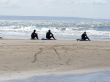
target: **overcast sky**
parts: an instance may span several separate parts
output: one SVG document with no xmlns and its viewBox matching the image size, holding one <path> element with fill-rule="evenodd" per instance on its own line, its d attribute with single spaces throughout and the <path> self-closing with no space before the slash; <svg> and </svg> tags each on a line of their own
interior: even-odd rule
<svg viewBox="0 0 110 82">
<path fill-rule="evenodd" d="M 103 18 L 110 19 L 110 0 L 0 0 L 0 15 L 10 15 L 27 16 L 59 16 L 74 17 L 78 17 L 95 18 Z"/>
</svg>

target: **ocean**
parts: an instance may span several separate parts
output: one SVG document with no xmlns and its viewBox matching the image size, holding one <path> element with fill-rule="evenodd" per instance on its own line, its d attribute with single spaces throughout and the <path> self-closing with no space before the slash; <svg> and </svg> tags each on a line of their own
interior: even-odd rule
<svg viewBox="0 0 110 82">
<path fill-rule="evenodd" d="M 74 40 L 79 39 L 81 38 L 81 34 L 86 31 L 88 35 L 91 40 L 110 40 L 110 20 L 104 19 L 95 19 L 83 18 L 67 17 L 48 17 L 32 16 L 0 16 L 0 37 L 2 37 L 4 39 L 30 39 L 30 36 L 33 30 L 36 29 L 39 37 L 40 39 L 45 38 L 45 36 L 46 32 L 50 29 L 58 41 L 59 40 Z"/>
<path fill-rule="evenodd" d="M 25 79 L 21 78 L 17 79 L 13 78 L 15 79 L 10 79 L 6 80 L 5 78 L 5 80 L 1 80 L 0 82 L 110 82 L 110 71 L 98 71 L 100 72 L 96 72 L 84 74 L 71 74 L 57 75 L 52 74 L 48 75 L 41 75 L 37 76 L 37 75 L 29 77 L 25 78 L 27 77 L 23 78 Z"/>
</svg>

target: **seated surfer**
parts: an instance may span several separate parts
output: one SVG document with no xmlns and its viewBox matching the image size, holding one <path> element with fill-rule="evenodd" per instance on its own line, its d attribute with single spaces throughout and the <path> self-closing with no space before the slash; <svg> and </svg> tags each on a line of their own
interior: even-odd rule
<svg viewBox="0 0 110 82">
<path fill-rule="evenodd" d="M 88 37 L 86 32 L 84 32 L 81 36 L 81 40 L 84 41 L 90 41 L 89 37 Z"/>
<path fill-rule="evenodd" d="M 38 37 L 38 33 L 37 35 L 36 30 L 34 30 L 31 35 L 31 39 L 35 40 L 33 39 L 40 39 Z"/>
<path fill-rule="evenodd" d="M 51 30 L 47 30 L 49 31 L 46 33 L 46 39 L 49 40 L 53 40 L 51 39 L 56 40 L 54 36 L 51 32 Z"/>
<path fill-rule="evenodd" d="M 90 41 L 89 37 L 88 37 L 86 32 L 85 32 L 81 35 L 81 39 L 77 39 L 77 41 Z"/>
</svg>

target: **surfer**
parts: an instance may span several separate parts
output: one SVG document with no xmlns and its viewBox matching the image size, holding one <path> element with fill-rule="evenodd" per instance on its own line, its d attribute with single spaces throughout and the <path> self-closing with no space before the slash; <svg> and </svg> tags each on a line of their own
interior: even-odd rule
<svg viewBox="0 0 110 82">
<path fill-rule="evenodd" d="M 31 35 L 31 39 L 39 39 L 38 37 L 38 33 L 37 35 L 36 30 L 34 30 Z"/>
<path fill-rule="evenodd" d="M 89 37 L 88 37 L 86 32 L 84 32 L 81 36 L 81 40 L 84 41 L 90 41 Z"/>
<path fill-rule="evenodd" d="M 90 41 L 89 37 L 88 37 L 86 32 L 85 32 L 81 35 L 81 39 L 77 39 L 77 41 Z"/>
<path fill-rule="evenodd" d="M 47 30 L 49 31 L 46 33 L 46 39 L 48 40 L 52 40 L 52 37 L 55 41 L 56 40 L 54 36 L 51 32 L 51 30 Z"/>
</svg>

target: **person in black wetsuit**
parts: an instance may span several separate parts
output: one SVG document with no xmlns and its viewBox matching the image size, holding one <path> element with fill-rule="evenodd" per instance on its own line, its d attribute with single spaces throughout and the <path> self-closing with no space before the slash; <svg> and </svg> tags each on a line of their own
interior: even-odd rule
<svg viewBox="0 0 110 82">
<path fill-rule="evenodd" d="M 81 36 L 81 41 L 90 41 L 89 37 L 87 35 L 85 31 Z"/>
<path fill-rule="evenodd" d="M 33 39 L 40 39 L 38 37 L 38 33 L 37 35 L 36 30 L 34 30 L 31 35 L 31 39 L 35 40 Z"/>
<path fill-rule="evenodd" d="M 54 36 L 51 32 L 51 30 L 47 30 L 49 31 L 46 33 L 46 39 L 48 40 L 52 40 L 52 37 L 55 41 L 56 40 Z"/>
</svg>

